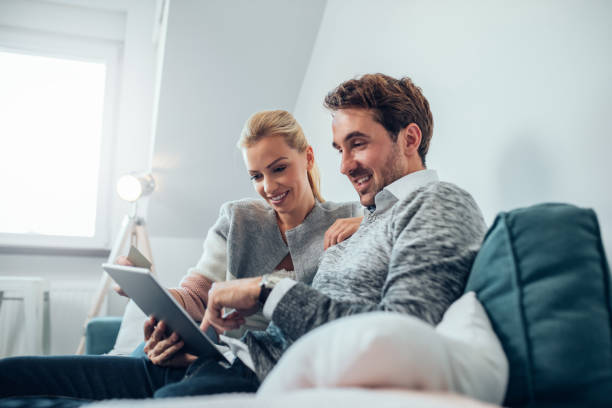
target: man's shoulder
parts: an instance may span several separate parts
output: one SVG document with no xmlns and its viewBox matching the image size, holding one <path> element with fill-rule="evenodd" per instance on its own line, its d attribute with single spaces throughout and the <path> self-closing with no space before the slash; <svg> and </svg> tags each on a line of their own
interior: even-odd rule
<svg viewBox="0 0 612 408">
<path fill-rule="evenodd" d="M 434 182 L 421 187 L 399 201 L 395 203 L 386 221 L 386 230 L 399 240 L 400 235 L 411 240 L 419 238 L 424 240 L 425 246 L 436 247 L 442 243 L 448 247 L 461 243 L 479 244 L 486 229 L 486 225 L 480 209 L 473 198 L 468 192 L 452 183 L 442 182 Z"/>
<path fill-rule="evenodd" d="M 483 223 L 482 212 L 471 194 L 462 188 L 452 183 L 446 182 L 431 182 L 417 189 L 400 200 L 394 205 L 392 213 L 393 220 L 402 219 L 408 221 L 418 214 L 422 214 L 424 218 L 431 217 L 433 222 L 435 219 L 448 221 L 452 219 L 462 218 L 479 223 Z"/>
<path fill-rule="evenodd" d="M 438 203 L 442 204 L 447 203 L 464 203 L 477 208 L 475 201 L 470 193 L 455 184 L 448 182 L 437 181 L 429 183 L 415 190 L 411 193 L 399 200 L 395 207 L 399 209 L 405 208 L 407 204 L 413 203 Z"/>
</svg>

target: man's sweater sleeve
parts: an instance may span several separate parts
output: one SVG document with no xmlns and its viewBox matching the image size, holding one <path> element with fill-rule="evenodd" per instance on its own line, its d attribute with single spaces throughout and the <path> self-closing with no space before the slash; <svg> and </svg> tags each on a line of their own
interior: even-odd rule
<svg viewBox="0 0 612 408">
<path fill-rule="evenodd" d="M 366 272 L 385 277 L 379 301 L 338 301 L 300 282 L 289 287 L 272 311 L 272 320 L 288 338 L 295 340 L 307 332 L 327 322 L 344 316 L 373 311 L 391 311 L 410 314 L 433 324 L 439 322 L 445 310 L 462 293 L 470 268 L 483 236 L 485 227 L 480 211 L 470 195 L 466 193 L 457 195 L 455 191 L 446 191 L 444 187 L 431 190 L 410 201 L 397 203 L 392 210 L 393 221 L 389 223 L 390 252 L 387 270 L 371 270 Z"/>
</svg>

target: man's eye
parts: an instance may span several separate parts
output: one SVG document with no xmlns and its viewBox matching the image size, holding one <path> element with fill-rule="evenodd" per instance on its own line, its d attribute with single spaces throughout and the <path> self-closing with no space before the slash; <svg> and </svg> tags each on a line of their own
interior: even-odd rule
<svg viewBox="0 0 612 408">
<path fill-rule="evenodd" d="M 352 147 L 356 148 L 359 147 L 366 145 L 364 144 L 366 143 L 359 141 L 357 141 L 352 143 Z"/>
<path fill-rule="evenodd" d="M 336 150 L 338 154 L 342 154 L 343 150 L 342 152 L 342 149 L 339 148 L 337 149 Z"/>
</svg>

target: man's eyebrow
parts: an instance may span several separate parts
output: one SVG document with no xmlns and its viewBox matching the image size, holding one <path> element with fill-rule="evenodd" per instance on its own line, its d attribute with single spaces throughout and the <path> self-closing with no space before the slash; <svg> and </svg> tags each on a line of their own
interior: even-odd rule
<svg viewBox="0 0 612 408">
<path fill-rule="evenodd" d="M 364 137 L 369 138 L 369 136 L 359 131 L 354 131 L 350 133 L 344 138 L 343 142 L 347 142 L 356 137 Z M 334 142 L 332 142 L 332 147 L 336 149 L 340 149 L 340 146 Z"/>
</svg>

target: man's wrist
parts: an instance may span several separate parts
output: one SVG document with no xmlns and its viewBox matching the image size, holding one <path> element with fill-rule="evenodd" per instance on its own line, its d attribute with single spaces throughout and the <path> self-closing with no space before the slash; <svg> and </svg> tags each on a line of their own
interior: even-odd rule
<svg viewBox="0 0 612 408">
<path fill-rule="evenodd" d="M 285 295 L 297 282 L 289 278 L 284 278 L 277 284 L 270 294 L 268 298 L 263 306 L 262 311 L 263 315 L 269 320 L 272 320 L 272 316 L 277 306 L 281 301 Z"/>
<path fill-rule="evenodd" d="M 276 285 L 276 284 L 283 278 L 277 275 L 266 274 L 261 277 L 259 284 L 259 294 L 258 299 L 259 303 L 263 306 L 268 298 L 270 294 Z"/>
<path fill-rule="evenodd" d="M 272 291 L 272 288 L 266 287 L 265 285 L 261 284 L 259 286 L 259 291 L 258 301 L 260 305 L 264 305 L 269 295 Z"/>
</svg>

